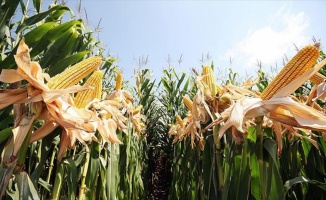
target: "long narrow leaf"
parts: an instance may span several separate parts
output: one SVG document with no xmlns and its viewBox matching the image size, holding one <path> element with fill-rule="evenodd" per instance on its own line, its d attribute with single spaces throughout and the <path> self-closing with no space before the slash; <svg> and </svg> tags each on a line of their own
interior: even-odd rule
<svg viewBox="0 0 326 200">
<path fill-rule="evenodd" d="M 16 33 L 22 32 L 25 28 L 29 26 L 37 23 L 44 19 L 51 13 L 55 11 L 60 10 L 71 11 L 68 7 L 60 5 L 57 5 L 44 12 L 34 15 L 33 16 L 26 19 L 24 21 L 21 25 L 17 27 Z"/>
</svg>

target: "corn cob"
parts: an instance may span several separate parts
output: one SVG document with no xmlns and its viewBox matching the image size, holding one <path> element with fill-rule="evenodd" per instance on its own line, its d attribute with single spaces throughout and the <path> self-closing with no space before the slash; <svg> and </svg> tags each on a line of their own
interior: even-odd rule
<svg viewBox="0 0 326 200">
<path fill-rule="evenodd" d="M 121 72 L 120 71 L 117 75 L 116 80 L 116 85 L 115 89 L 118 90 L 119 90 L 123 87 L 122 86 L 123 77 Z"/>
<path fill-rule="evenodd" d="M 214 73 L 211 67 L 209 66 L 204 66 L 203 69 L 202 76 L 203 74 L 203 79 L 204 83 L 208 86 L 211 92 L 211 95 L 214 96 L 218 93 L 221 93 L 222 91 L 221 87 L 216 83 Z"/>
<path fill-rule="evenodd" d="M 317 72 L 317 73 L 312 76 L 309 80 L 315 84 L 318 85 L 321 83 L 326 81 L 326 77 L 320 73 Z"/>
<path fill-rule="evenodd" d="M 94 90 L 89 89 L 89 90 L 82 91 L 78 92 L 74 100 L 75 104 L 77 108 L 83 108 L 92 100 L 96 98 L 99 99 L 101 99 L 102 91 L 102 83 L 103 73 L 101 70 L 97 70 L 88 78 L 84 85 L 91 86 L 95 87 L 94 88 Z"/>
<path fill-rule="evenodd" d="M 133 115 L 135 115 L 140 112 L 140 110 L 144 107 L 142 105 L 138 106 L 134 111 L 133 109 Z"/>
<path fill-rule="evenodd" d="M 185 96 L 183 98 L 184 105 L 185 104 L 189 111 L 192 111 L 192 107 L 193 103 L 191 99 L 190 101 L 190 98 Z"/>
<path fill-rule="evenodd" d="M 185 126 L 183 122 L 183 121 L 179 115 L 176 115 L 176 119 L 181 127 L 184 127 Z"/>
<path fill-rule="evenodd" d="M 319 55 L 319 51 L 315 46 L 309 45 L 300 50 L 286 65 L 265 89 L 262 93 L 261 95 L 261 99 L 266 100 L 270 99 L 271 98 L 279 91 L 284 87 L 287 85 L 296 78 L 298 77 L 308 70 L 314 65 L 317 60 Z"/>
<path fill-rule="evenodd" d="M 51 89 L 64 89 L 72 86 L 76 84 L 81 80 L 94 71 L 98 68 L 102 61 L 102 57 L 94 56 L 96 57 L 91 57 L 80 62 L 67 69 L 66 70 L 50 79 L 50 80 L 47 84 L 47 86 Z"/>
</svg>

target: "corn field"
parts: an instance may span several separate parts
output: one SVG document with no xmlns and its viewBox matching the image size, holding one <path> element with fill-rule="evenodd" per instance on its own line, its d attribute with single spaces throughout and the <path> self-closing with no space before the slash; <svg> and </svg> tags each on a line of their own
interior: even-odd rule
<svg viewBox="0 0 326 200">
<path fill-rule="evenodd" d="M 160 80 L 153 79 L 151 70 L 144 67 L 134 72 L 134 85 L 123 77 L 123 73 L 116 63 L 117 59 L 106 55 L 101 41 L 96 38 L 96 33 L 88 28 L 82 19 L 76 19 L 71 9 L 54 1 L 47 10 L 41 10 L 42 1 L 2 0 L 0 14 L 0 70 L 0 199 L 7 199 L 163 199 L 225 199 L 255 199 L 259 200 L 272 199 L 326 199 L 326 57 L 320 47 L 320 43 L 315 41 L 298 50 L 297 54 L 290 60 L 274 78 L 261 70 L 256 71 L 257 77 L 242 81 L 238 75 L 230 69 L 227 80 L 215 79 L 216 68 L 213 63 L 201 66 L 186 73 L 169 66 L 164 69 Z M 33 9 L 33 15 L 27 12 Z"/>
</svg>

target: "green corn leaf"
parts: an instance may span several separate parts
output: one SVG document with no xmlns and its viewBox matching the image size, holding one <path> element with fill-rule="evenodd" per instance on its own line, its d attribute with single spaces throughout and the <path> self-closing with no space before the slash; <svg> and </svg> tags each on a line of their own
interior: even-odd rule
<svg viewBox="0 0 326 200">
<path fill-rule="evenodd" d="M 68 184 L 68 189 L 69 199 L 75 199 L 75 196 L 77 188 L 77 171 L 78 173 L 77 167 L 75 163 L 71 158 L 68 158 L 64 160 L 64 165 L 66 169 L 68 181 L 64 181 Z"/>
<path fill-rule="evenodd" d="M 72 27 L 77 28 L 81 27 L 81 21 L 77 20 L 73 20 L 63 24 L 58 25 L 53 27 L 43 35 L 39 41 L 29 46 L 31 49 L 31 53 L 30 51 L 31 58 L 32 58 L 38 55 L 43 51 L 47 50 L 48 49 L 50 44 L 54 41 L 61 37 L 61 35 L 65 33 L 67 31 Z M 15 55 L 17 50 L 17 45 L 6 58 L 1 62 L 0 63 L 0 68 L 3 69 L 10 69 L 15 67 L 15 63 L 14 56 Z M 25 44 L 29 45 L 27 40 Z"/>
<path fill-rule="evenodd" d="M 255 127 L 249 127 L 248 130 L 248 134 L 247 138 L 253 142 L 256 142 L 257 138 L 257 135 Z"/>
<path fill-rule="evenodd" d="M 291 170 L 290 171 L 291 177 L 296 177 L 297 175 L 300 171 L 300 157 L 298 160 L 297 154 L 299 153 L 298 150 L 298 144 L 299 144 L 297 140 L 296 143 L 295 141 L 292 145 L 288 146 L 291 148 L 290 151 L 291 162 L 289 163 L 291 167 L 290 168 Z"/>
<path fill-rule="evenodd" d="M 13 14 L 14 16 L 15 11 L 17 8 L 20 1 L 21 0 L 12 0 L 8 1 L 4 1 L 6 2 L 1 1 L 0 14 L 0 39 L 2 40 L 6 33 L 6 28 L 9 27 L 10 19 L 11 21 Z"/>
<path fill-rule="evenodd" d="M 44 12 L 34 15 L 33 16 L 28 18 L 24 20 L 24 22 L 17 27 L 16 34 L 20 33 L 21 32 L 27 28 L 27 27 L 35 24 L 41 21 L 51 14 L 53 12 L 59 10 L 63 10 L 71 12 L 71 11 L 68 7 L 60 5 L 57 5 Z"/>
<path fill-rule="evenodd" d="M 250 177 L 249 158 L 250 153 L 248 150 L 248 141 L 245 141 L 244 146 L 243 144 L 240 162 L 240 169 L 238 169 L 238 174 L 235 175 L 238 177 L 237 192 L 237 199 L 248 199 L 250 188 Z"/>
<path fill-rule="evenodd" d="M 189 82 L 190 84 L 190 80 L 188 77 L 187 79 L 182 90 L 182 94 L 183 94 L 188 92 Z"/>
<path fill-rule="evenodd" d="M 54 183 L 52 192 L 51 197 L 53 199 L 59 199 L 60 195 L 61 187 L 62 189 L 62 184 L 64 180 L 65 167 L 63 162 L 59 162 L 61 163 L 57 163 L 57 168 L 55 176 L 55 181 Z"/>
<path fill-rule="evenodd" d="M 101 186 L 101 193 L 99 194 L 102 199 L 108 199 L 107 196 L 107 194 L 109 190 L 107 182 L 111 179 L 106 178 L 109 177 L 109 174 L 105 172 L 107 172 L 107 164 L 109 157 L 108 159 L 108 155 L 109 149 L 108 151 L 107 147 L 101 151 L 101 156 L 100 154 L 99 161 L 100 165 L 99 172 L 98 186 Z"/>
<path fill-rule="evenodd" d="M 252 183 L 251 189 L 251 193 L 257 200 L 260 199 L 261 195 L 261 191 L 262 192 L 258 186 L 260 185 L 260 175 L 259 164 L 257 156 L 254 152 L 253 154 L 250 155 L 250 160 L 251 178 L 251 185 Z"/>
<path fill-rule="evenodd" d="M 40 199 L 37 191 L 34 184 L 29 177 L 29 175 L 25 172 L 20 172 L 20 173 L 15 175 L 16 181 L 18 186 L 19 194 L 20 198 L 25 199 L 36 199 L 34 200 Z"/>
<path fill-rule="evenodd" d="M 41 186 L 49 192 L 51 192 L 53 188 L 53 186 L 52 185 L 41 178 L 38 180 L 38 184 Z"/>
<path fill-rule="evenodd" d="M 41 148 L 38 150 L 42 152 L 38 152 L 40 156 L 41 157 L 33 158 L 38 160 L 38 164 L 34 169 L 33 173 L 31 175 L 31 179 L 35 182 L 37 182 L 38 181 L 40 177 L 42 172 L 44 171 L 44 167 L 48 159 L 49 152 L 50 153 L 52 153 L 53 149 L 54 148 L 51 148 L 53 144 L 54 138 L 59 135 L 62 131 L 61 128 L 57 128 L 50 134 L 43 138 L 41 144 Z"/>
<path fill-rule="evenodd" d="M 282 184 L 283 184 L 279 171 L 279 166 L 277 158 L 277 147 L 276 142 L 272 139 L 267 137 L 264 141 L 264 147 L 267 151 L 269 153 L 268 156 L 268 160 L 264 160 L 264 162 L 266 162 L 265 166 L 266 166 L 264 171 L 265 173 L 263 179 L 266 184 L 264 188 L 266 189 L 266 197 L 270 197 L 272 199 L 283 199 L 285 195 L 284 190 Z"/>
<path fill-rule="evenodd" d="M 230 179 L 232 171 L 231 170 L 231 160 L 232 155 L 230 151 L 230 144 L 227 144 L 224 149 L 224 153 L 225 157 L 223 169 L 224 175 L 223 179 L 225 180 L 224 183 L 224 187 L 222 193 L 222 200 L 227 200 L 228 198 L 229 191 L 230 185 Z"/>
<path fill-rule="evenodd" d="M 2 126 L 5 124 L 7 124 L 7 121 L 3 118 L 7 118 L 8 117 L 12 119 L 11 121 L 13 120 L 13 116 L 10 114 L 12 110 L 13 106 L 11 105 L 7 106 L 7 107 L 0 110 L 0 119 L 2 119 L 4 120 L 0 122 L 0 128 L 6 128 Z"/>
<path fill-rule="evenodd" d="M 55 65 L 50 68 L 48 72 L 50 76 L 53 76 L 57 74 L 62 72 L 63 70 L 72 65 L 82 60 L 89 52 L 90 51 L 82 51 L 66 57 L 66 58 L 63 59 L 58 61 Z"/>
<path fill-rule="evenodd" d="M 5 129 L 4 129 L 0 131 L 0 143 L 1 143 L 7 139 L 8 137 L 9 139 L 9 137 L 12 133 L 12 128 L 10 127 Z"/>
<path fill-rule="evenodd" d="M 277 147 L 276 143 L 273 139 L 269 138 L 265 138 L 267 139 L 264 139 L 264 144 L 263 144 L 265 149 L 266 149 L 273 161 L 275 166 L 279 165 L 278 164 L 277 153 Z"/>
<path fill-rule="evenodd" d="M 73 32 L 73 29 L 69 29 L 69 30 L 62 34 L 58 39 L 53 42 L 44 55 L 41 61 L 40 60 L 40 65 L 44 67 L 50 67 L 55 64 L 57 60 L 60 60 L 61 54 L 61 52 L 71 36 L 72 36 Z"/>
<path fill-rule="evenodd" d="M 145 79 L 147 80 L 143 80 L 145 81 L 143 82 L 141 87 L 141 91 L 146 91 L 149 83 L 150 81 L 150 79 Z"/>
<path fill-rule="evenodd" d="M 68 31 L 73 27 L 77 29 L 81 27 L 82 26 L 82 22 L 79 20 L 73 20 L 57 26 L 55 26 L 50 30 L 41 38 L 39 42 L 35 43 L 35 45 L 31 46 L 32 49 L 30 53 L 31 55 L 31 57 L 33 57 L 37 55 L 41 52 L 48 48 L 48 45 L 54 41 L 61 37 L 61 35 Z"/>
<path fill-rule="evenodd" d="M 120 159 L 121 158 L 119 154 L 120 150 L 118 149 L 121 147 L 115 144 L 108 144 L 109 146 L 110 157 L 109 158 L 106 170 L 106 177 L 108 181 L 107 184 L 107 195 L 108 199 L 115 199 L 119 194 L 122 195 L 117 186 L 121 183 L 121 186 L 118 186 L 122 188 L 124 187 L 124 183 L 121 181 L 120 183 L 119 180 L 124 176 L 126 172 L 125 173 L 126 164 L 122 164 L 126 162 L 121 162 Z M 125 161 L 125 159 L 122 160 Z"/>
<path fill-rule="evenodd" d="M 172 89 L 169 84 L 167 79 L 163 77 L 161 80 L 161 82 L 162 82 L 164 86 L 166 91 L 168 92 L 166 93 L 172 93 Z"/>
<path fill-rule="evenodd" d="M 181 77 L 178 81 L 176 89 L 177 87 L 177 89 L 180 88 L 181 84 L 182 84 L 184 79 L 186 76 L 186 74 L 184 73 L 182 73 Z"/>
<path fill-rule="evenodd" d="M 56 21 L 61 20 L 62 16 L 68 11 L 69 12 L 71 17 L 73 16 L 73 14 L 71 10 L 69 8 L 69 10 L 65 8 L 63 9 L 57 9 L 50 14 L 49 17 L 47 17 L 45 21 L 47 22 L 52 21 Z"/>
<path fill-rule="evenodd" d="M 140 104 L 145 105 L 147 101 L 148 103 L 149 104 L 150 104 L 149 99 L 149 98 L 152 93 L 151 93 L 154 86 L 154 83 L 156 82 L 150 83 L 148 82 L 151 80 L 147 79 L 146 81 L 146 85 L 147 87 L 145 93 L 145 94 L 141 99 L 141 100 Z M 148 85 L 150 86 L 147 86 Z"/>
<path fill-rule="evenodd" d="M 59 60 L 63 59 L 68 56 L 76 52 L 79 39 L 82 35 L 77 31 L 73 28 L 72 34 L 69 38 L 65 45 L 61 50 L 60 57 L 58 57 Z"/>
<path fill-rule="evenodd" d="M 207 196 L 208 199 L 211 191 L 210 190 L 212 187 L 212 180 L 211 180 L 213 177 L 213 166 L 214 162 L 210 144 L 207 142 L 205 145 L 205 147 L 202 156 L 202 168 L 203 172 L 202 176 L 203 180 L 203 184 L 205 185 L 204 189 Z M 200 159 L 200 156 L 197 156 L 199 157 L 195 159 Z"/>
<path fill-rule="evenodd" d="M 90 157 L 90 162 L 86 179 L 85 183 L 88 188 L 93 188 L 87 193 L 86 194 L 86 198 L 93 199 L 95 198 L 98 191 L 96 190 L 96 186 L 98 182 L 99 177 L 100 159 L 99 160 L 100 152 L 100 144 L 99 144 L 96 142 L 92 142 L 90 150 L 90 154 L 91 158 Z"/>
<path fill-rule="evenodd" d="M 309 153 L 313 147 L 311 143 L 309 141 L 305 140 L 301 140 L 302 144 L 303 151 L 306 158 L 308 158 Z"/>
<path fill-rule="evenodd" d="M 45 58 L 40 61 L 41 66 L 45 66 L 50 68 L 49 72 L 50 76 L 56 75 L 51 71 L 52 67 L 53 66 L 58 64 L 58 63 L 72 54 L 76 51 L 76 47 L 77 39 L 79 35 L 78 32 L 71 28 L 53 43 L 47 52 L 43 57 Z M 67 67 L 69 66 L 65 65 L 63 66 L 58 67 L 60 68 L 56 68 L 56 70 L 61 69 L 61 70 L 57 72 L 61 72 Z"/>
<path fill-rule="evenodd" d="M 58 23 L 56 22 L 48 22 L 36 27 L 29 32 L 24 35 L 26 44 L 31 45 L 38 41 L 49 31 Z"/>
<path fill-rule="evenodd" d="M 295 184 L 304 183 L 312 184 L 317 186 L 323 190 L 326 191 L 326 183 L 323 183 L 315 180 L 311 180 L 305 177 L 301 176 L 297 177 L 293 179 L 286 181 L 285 185 L 284 183 L 284 187 L 286 191 L 287 192 L 288 192 L 290 188 L 294 186 Z"/>
<path fill-rule="evenodd" d="M 33 5 L 37 12 L 40 13 L 41 9 L 41 5 L 43 1 L 44 0 L 33 0 Z"/>
<path fill-rule="evenodd" d="M 27 15 L 25 13 L 27 12 L 26 5 L 23 1 L 20 1 L 20 8 L 22 12 L 23 16 L 24 14 L 23 18 Z"/>
</svg>

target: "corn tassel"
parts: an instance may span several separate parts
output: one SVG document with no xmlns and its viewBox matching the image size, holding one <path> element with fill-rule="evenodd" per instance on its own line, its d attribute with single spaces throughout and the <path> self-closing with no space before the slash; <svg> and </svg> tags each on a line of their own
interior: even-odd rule
<svg viewBox="0 0 326 200">
<path fill-rule="evenodd" d="M 320 73 L 317 73 L 313 75 L 309 80 L 315 84 L 318 85 L 321 83 L 326 81 L 326 77 Z"/>
<path fill-rule="evenodd" d="M 47 86 L 51 89 L 64 89 L 72 86 L 75 85 L 81 80 L 94 71 L 98 68 L 102 61 L 102 58 L 98 56 L 94 56 L 96 57 L 91 57 L 80 62 L 67 69 L 66 70 L 50 79 L 50 80 L 47 84 Z"/>
<path fill-rule="evenodd" d="M 96 98 L 99 99 L 101 99 L 102 91 L 102 83 L 103 73 L 101 70 L 97 70 L 88 78 L 84 85 L 91 86 L 95 87 L 94 88 L 94 90 L 89 89 L 84 91 L 78 92 L 74 100 L 75 104 L 77 108 L 83 108 L 92 100 Z"/>
<path fill-rule="evenodd" d="M 314 65 L 317 60 L 319 55 L 319 50 L 314 46 L 310 45 L 305 47 L 296 54 L 279 73 L 265 89 L 262 93 L 261 95 L 261 99 L 266 100 L 272 98 L 275 94 L 292 81 L 301 75 L 308 70 Z"/>
<path fill-rule="evenodd" d="M 189 99 L 191 98 L 184 96 L 183 99 L 184 104 L 185 104 L 189 111 L 192 111 L 192 108 L 193 104 L 192 100 Z"/>
<path fill-rule="evenodd" d="M 123 77 L 121 72 L 120 71 L 117 75 L 116 80 L 116 85 L 115 89 L 117 90 L 121 90 L 122 86 Z"/>
</svg>

